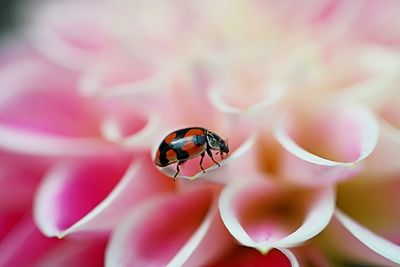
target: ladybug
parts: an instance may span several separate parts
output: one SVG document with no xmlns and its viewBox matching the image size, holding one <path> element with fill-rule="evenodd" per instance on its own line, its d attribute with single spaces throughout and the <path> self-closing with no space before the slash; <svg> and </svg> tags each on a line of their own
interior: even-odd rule
<svg viewBox="0 0 400 267">
<path fill-rule="evenodd" d="M 221 165 L 214 160 L 211 150 L 218 150 L 217 154 L 219 153 L 222 159 L 224 153 L 228 155 L 229 151 L 228 143 L 216 134 L 204 128 L 198 127 L 191 127 L 174 131 L 165 137 L 159 146 L 154 161 L 157 166 L 164 167 L 177 162 L 176 172 L 174 180 L 180 171 L 179 166 L 183 164 L 188 160 L 196 157 L 201 156 L 200 163 L 200 167 L 203 172 L 205 171 L 202 165 L 204 157 L 206 152 L 213 162 L 219 166 Z"/>
</svg>

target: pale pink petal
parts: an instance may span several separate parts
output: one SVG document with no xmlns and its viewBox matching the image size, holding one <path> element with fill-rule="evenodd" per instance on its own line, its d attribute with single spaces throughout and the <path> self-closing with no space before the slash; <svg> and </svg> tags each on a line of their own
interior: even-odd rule
<svg viewBox="0 0 400 267">
<path fill-rule="evenodd" d="M 235 182 L 228 185 L 222 192 L 219 201 L 221 216 L 226 226 L 231 233 L 238 241 L 244 245 L 256 248 L 262 252 L 266 252 L 272 248 L 279 248 L 296 246 L 316 235 L 325 228 L 333 214 L 335 197 L 333 189 L 329 187 L 311 189 L 288 187 L 273 184 L 265 180 L 253 180 L 249 179 L 245 181 Z"/>
<path fill-rule="evenodd" d="M 127 50 L 134 55 L 138 55 L 150 59 L 155 62 L 160 61 L 170 61 L 172 55 L 172 60 L 176 60 L 175 56 L 179 53 L 185 52 L 185 48 L 193 41 L 195 29 L 195 19 L 197 15 L 190 2 L 172 1 L 159 0 L 155 1 L 146 1 L 141 0 L 137 1 L 120 1 L 115 4 L 115 10 L 117 17 L 111 24 L 120 41 Z"/>
<path fill-rule="evenodd" d="M 74 90 L 77 77 L 75 73 L 63 70 L 42 60 L 31 57 L 24 60 L 19 60 L 3 66 L 0 70 L 0 86 L 5 90 L 0 90 L 2 97 L 0 104 L 0 147 L 7 150 L 22 153 L 51 156 L 94 155 L 116 153 L 117 149 L 113 145 L 101 140 L 98 123 L 101 113 L 99 104 L 92 100 L 85 99 L 77 94 Z"/>
<path fill-rule="evenodd" d="M 31 133 L 0 125 L 0 147 L 6 150 L 19 153 L 43 156 L 61 157 L 80 156 L 94 156 L 116 154 L 118 151 L 115 146 L 109 144 L 96 138 L 70 138 L 48 135 L 44 135 L 35 133 Z"/>
<path fill-rule="evenodd" d="M 216 84 L 211 87 L 208 92 L 208 96 L 209 100 L 217 110 L 228 114 L 239 115 L 243 115 L 262 116 L 265 122 L 266 114 L 270 115 L 277 103 L 282 97 L 284 93 L 284 88 L 278 84 L 268 84 L 268 83 L 257 85 L 257 88 L 249 88 L 245 85 L 237 84 L 240 83 L 234 80 L 232 81 L 228 81 L 222 84 Z M 235 75 L 231 73 L 229 74 L 235 76 Z M 240 88 L 236 90 L 235 88 Z"/>
<path fill-rule="evenodd" d="M 297 181 L 301 183 L 329 183 L 348 178 L 361 170 L 362 164 L 357 164 L 371 154 L 375 147 L 378 139 L 378 126 L 375 118 L 371 112 L 365 108 L 354 106 L 319 106 L 303 117 L 298 114 L 280 118 L 274 132 L 275 138 L 286 150 L 282 156 L 281 171 L 284 176 L 291 180 Z"/>
<path fill-rule="evenodd" d="M 379 175 L 368 172 L 356 179 L 345 183 L 337 188 L 337 207 L 345 213 L 349 215 L 353 220 L 369 229 L 373 232 L 393 242 L 398 242 L 400 237 L 399 225 L 400 223 L 400 213 L 396 212 L 400 209 L 400 173 L 390 175 L 386 173 Z"/>
<path fill-rule="evenodd" d="M 398 1 L 388 0 L 381 1 L 367 0 L 362 2 L 363 3 L 354 21 L 353 25 L 349 28 L 348 33 L 351 35 L 361 38 L 368 41 L 376 42 L 382 45 L 393 46 L 399 48 L 400 40 L 400 31 L 397 27 L 393 27 L 393 25 L 397 25 L 400 21 L 397 11 L 399 10 L 400 4 Z M 373 16 L 375 20 L 370 20 L 371 16 Z"/>
<path fill-rule="evenodd" d="M 281 23 L 292 31 L 295 30 L 304 32 L 305 31 L 317 34 L 319 38 L 324 38 L 330 40 L 340 39 L 341 40 L 360 40 L 379 43 L 385 45 L 398 47 L 400 39 L 400 31 L 391 25 L 397 25 L 399 21 L 397 12 L 399 5 L 397 1 L 390 0 L 378 1 L 371 0 L 361 1 L 330 0 L 318 1 L 320 0 L 308 1 L 306 3 L 290 0 L 284 1 L 262 1 L 265 5 L 265 9 L 268 15 L 279 19 Z M 369 19 L 372 17 L 376 18 L 373 20 Z"/>
<path fill-rule="evenodd" d="M 399 246 L 379 236 L 355 221 L 339 210 L 336 210 L 334 218 L 327 229 L 327 232 L 322 235 L 325 246 L 329 253 L 339 259 L 349 262 L 353 262 L 366 265 L 381 266 L 398 266 L 399 262 Z"/>
<path fill-rule="evenodd" d="M 153 112 L 144 112 L 135 108 L 131 108 L 124 106 L 121 102 L 116 102 L 116 106 L 107 112 L 107 113 L 103 118 L 100 125 L 102 134 L 105 139 L 126 148 L 135 149 L 145 148 L 146 149 L 151 148 L 154 144 L 158 142 L 157 136 L 163 125 L 160 116 Z"/>
<path fill-rule="evenodd" d="M 166 70 L 161 67 L 159 62 L 153 62 L 124 54 L 120 55 L 113 55 L 108 58 L 104 58 L 102 62 L 91 68 L 83 74 L 79 82 L 80 90 L 86 95 L 92 96 L 113 97 L 127 97 L 131 96 L 131 99 L 139 104 L 144 100 L 151 101 L 146 98 L 146 94 L 151 94 L 155 103 L 154 93 L 163 93 L 171 85 L 171 74 L 169 68 Z"/>
<path fill-rule="evenodd" d="M 142 200 L 154 194 L 172 190 L 174 185 L 171 181 L 157 172 L 147 155 L 140 158 L 135 158 L 129 167 L 125 158 L 89 160 L 78 162 L 71 161 L 58 164 L 51 170 L 38 190 L 34 208 L 34 216 L 36 222 L 45 235 L 62 237 L 77 232 L 107 232 L 133 207 Z"/>
<path fill-rule="evenodd" d="M 318 71 L 322 73 L 310 81 L 315 87 L 314 93 L 318 93 L 318 91 L 323 91 L 328 94 L 325 97 L 331 98 L 331 101 L 358 102 L 365 104 L 373 105 L 377 103 L 385 97 L 387 93 L 398 81 L 400 61 L 397 58 L 397 53 L 393 51 L 379 47 L 364 46 L 354 45 L 343 44 L 339 45 L 334 45 L 328 48 L 323 48 L 321 52 L 321 64 L 318 64 Z M 321 95 L 314 95 L 314 97 L 321 97 Z M 351 57 L 351 62 L 347 59 Z M 315 84 L 316 79 L 319 83 Z M 293 92 L 296 94 L 297 90 Z"/>
<path fill-rule="evenodd" d="M 39 5 L 32 4 L 25 6 L 29 24 L 27 25 L 25 30 L 33 45 L 44 55 L 53 61 L 69 68 L 78 69 L 83 69 L 97 62 L 102 57 L 109 53 L 111 48 L 115 48 L 112 37 L 107 28 L 107 21 L 110 22 L 110 17 L 106 12 L 107 6 L 97 2 L 67 1 L 59 1 L 55 3 L 47 1 Z"/>
<path fill-rule="evenodd" d="M 113 233 L 106 255 L 106 266 L 130 266 L 134 265 L 147 266 L 184 266 L 203 265 L 210 261 L 213 261 L 228 248 L 232 245 L 231 238 L 220 221 L 213 199 L 213 192 L 206 188 L 201 189 L 197 188 L 175 196 L 171 195 L 162 195 L 146 203 L 133 211 Z"/>
<path fill-rule="evenodd" d="M 399 104 L 400 99 L 396 88 L 392 91 L 385 95 L 385 99 L 378 105 L 377 110 L 380 120 L 380 127 L 381 135 L 376 149 L 367 160 L 367 167 L 369 171 L 379 173 L 386 173 L 391 174 L 400 172 L 400 166 L 398 163 L 400 160 L 400 111 Z M 386 156 L 390 154 L 390 159 Z"/>
</svg>

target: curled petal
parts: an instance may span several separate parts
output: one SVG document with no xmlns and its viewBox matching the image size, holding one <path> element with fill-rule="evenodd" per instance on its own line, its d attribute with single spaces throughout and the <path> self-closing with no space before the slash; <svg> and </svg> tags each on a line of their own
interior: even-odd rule
<svg viewBox="0 0 400 267">
<path fill-rule="evenodd" d="M 158 130 L 161 122 L 159 116 L 155 114 L 151 114 L 143 115 L 138 112 L 133 111 L 129 113 L 124 111 L 124 114 L 114 114 L 116 115 L 109 114 L 104 118 L 101 124 L 101 131 L 105 139 L 129 148 L 148 148 L 157 142 L 155 136 L 156 130 Z"/>
<path fill-rule="evenodd" d="M 0 70 L 0 86 L 7 89 L 0 92 L 2 97 L 0 101 L 0 147 L 7 150 L 22 153 L 51 156 L 67 156 L 102 155 L 116 152 L 116 147 L 99 139 L 98 125 L 99 111 L 98 105 L 92 100 L 84 99 L 71 89 L 75 86 L 76 78 L 75 74 L 56 67 L 42 60 L 27 57 L 27 59 L 9 63 Z"/>
<path fill-rule="evenodd" d="M 399 257 L 400 253 L 400 247 L 386 239 L 374 233 L 358 223 L 339 210 L 335 211 L 334 219 L 328 229 L 327 236 L 330 249 L 334 248 L 338 249 L 338 258 L 344 258 L 348 261 L 350 259 L 367 264 L 374 264 L 388 266 L 398 266 L 400 259 Z"/>
<path fill-rule="evenodd" d="M 119 97 L 134 96 L 133 100 L 138 97 L 141 99 L 136 103 L 140 104 L 144 100 L 149 101 L 151 100 L 145 98 L 146 94 L 152 94 L 154 103 L 154 92 L 160 93 L 170 85 L 169 71 L 161 71 L 159 66 L 154 63 L 150 63 L 145 60 L 138 59 L 133 57 L 126 58 L 128 55 L 121 55 L 117 56 L 113 55 L 112 57 L 104 59 L 104 63 L 97 66 L 93 67 L 82 76 L 79 82 L 81 92 L 86 95 L 92 96 L 113 97 Z"/>
<path fill-rule="evenodd" d="M 292 116 L 292 118 L 286 117 L 280 119 L 275 129 L 274 134 L 277 140 L 286 150 L 283 155 L 281 168 L 282 174 L 290 179 L 305 183 L 320 183 L 333 182 L 350 177 L 361 170 L 360 162 L 372 153 L 378 141 L 378 126 L 375 117 L 368 110 L 361 107 L 337 106 L 339 107 L 323 107 L 314 110 L 312 115 L 308 114 L 305 118 Z"/>
<path fill-rule="evenodd" d="M 362 47 L 357 46 L 352 49 L 347 49 L 350 51 L 343 52 L 344 48 L 337 48 L 333 50 L 329 56 L 331 62 L 329 64 L 324 77 L 322 79 L 334 79 L 330 82 L 336 85 L 328 91 L 328 98 L 338 97 L 338 101 L 350 102 L 358 101 L 364 104 L 369 104 L 373 105 L 379 102 L 386 96 L 388 91 L 397 84 L 400 71 L 400 60 L 397 58 L 396 53 L 390 50 L 372 46 Z M 349 65 L 348 58 L 350 57 L 355 58 L 353 62 Z M 332 72 L 337 73 L 332 76 Z"/>
<path fill-rule="evenodd" d="M 84 69 L 89 66 L 96 63 L 98 59 L 110 52 L 110 48 L 115 46 L 105 23 L 111 19 L 105 13 L 105 7 L 98 3 L 92 2 L 68 1 L 62 1 L 56 4 L 50 2 L 37 6 L 31 5 L 25 9 L 29 10 L 30 23 L 25 29 L 32 43 L 41 53 L 57 63 L 72 69 Z"/>
<path fill-rule="evenodd" d="M 103 232 L 108 231 L 136 204 L 147 197 L 157 193 L 172 190 L 174 185 L 157 172 L 148 158 L 144 157 L 143 159 L 135 159 L 127 169 L 126 159 L 108 159 L 104 160 L 60 163 L 51 170 L 38 190 L 34 207 L 34 218 L 39 227 L 45 235 L 62 237 L 77 232 Z"/>
<path fill-rule="evenodd" d="M 276 104 L 283 94 L 284 89 L 280 85 L 276 84 L 274 85 L 270 85 L 271 88 L 269 89 L 267 94 L 263 93 L 267 96 L 257 98 L 257 102 L 254 102 L 244 107 L 235 106 L 234 104 L 230 104 L 228 99 L 224 99 L 226 98 L 235 94 L 236 93 L 229 91 L 228 94 L 226 88 L 230 88 L 230 86 L 222 87 L 215 86 L 210 89 L 208 93 L 208 97 L 210 101 L 214 106 L 214 107 L 222 112 L 230 114 L 247 114 L 251 113 L 262 114 L 265 118 L 265 114 L 270 113 L 270 109 Z M 240 94 L 236 97 L 243 100 L 243 96 L 246 94 Z M 267 87 L 267 85 L 264 86 Z M 248 90 L 248 88 L 245 89 Z"/>
<path fill-rule="evenodd" d="M 29 133 L 5 126 L 0 125 L 0 145 L 3 149 L 15 152 L 29 154 L 33 155 L 58 157 L 81 156 L 85 157 L 90 156 L 108 155 L 117 153 L 116 147 L 96 138 L 71 138 L 35 133 Z"/>
<path fill-rule="evenodd" d="M 333 188 L 329 187 L 325 187 L 314 189 L 303 189 L 287 188 L 271 184 L 265 180 L 261 180 L 235 182 L 227 186 L 222 192 L 219 201 L 221 216 L 227 228 L 236 239 L 244 245 L 256 248 L 264 253 L 268 251 L 272 248 L 282 248 L 295 246 L 311 238 L 324 229 L 333 215 L 335 198 Z"/>
<path fill-rule="evenodd" d="M 106 266 L 131 266 L 132 264 L 146 266 L 184 266 L 203 265 L 225 251 L 232 243 L 228 234 L 221 223 L 213 201 L 213 193 L 207 187 L 186 192 L 178 196 L 164 195 L 153 199 L 134 210 L 113 233 L 106 255 Z"/>
<path fill-rule="evenodd" d="M 368 170 L 377 173 L 397 173 L 400 169 L 398 163 L 400 159 L 400 109 L 398 104 L 400 100 L 398 96 L 397 88 L 390 94 L 386 94 L 386 99 L 379 106 L 377 112 L 380 118 L 380 127 L 381 135 L 376 149 L 367 160 L 368 164 L 367 165 Z M 388 160 L 388 155 L 390 155 L 390 160 Z"/>
<path fill-rule="evenodd" d="M 197 15 L 189 2 L 157 0 L 146 1 L 140 0 L 135 2 L 125 1 L 116 2 L 114 11 L 118 16 L 111 25 L 125 49 L 135 55 L 139 54 L 144 58 L 150 59 L 154 62 L 163 61 L 171 55 L 175 55 L 184 51 L 188 42 L 187 37 L 192 41 L 194 29 L 194 19 Z"/>
</svg>

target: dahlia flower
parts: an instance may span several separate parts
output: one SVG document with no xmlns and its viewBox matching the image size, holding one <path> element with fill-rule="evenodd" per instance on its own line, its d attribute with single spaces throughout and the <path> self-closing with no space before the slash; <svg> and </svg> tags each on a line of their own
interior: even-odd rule
<svg viewBox="0 0 400 267">
<path fill-rule="evenodd" d="M 400 8 L 399 1 L 360 0 L 356 1 L 328 0 L 313 1 L 229 0 L 211 1 L 155 0 L 49 1 L 37 0 L 22 5 L 20 30 L 1 41 L 0 52 L 0 266 L 351 266 L 396 266 L 400 264 L 400 93 Z M 168 133 L 178 129 L 195 126 L 207 128 L 228 140 L 231 153 L 216 165 L 206 155 L 203 174 L 197 157 L 185 163 L 174 182 L 175 164 L 160 169 L 153 162 L 159 144 Z"/>
</svg>

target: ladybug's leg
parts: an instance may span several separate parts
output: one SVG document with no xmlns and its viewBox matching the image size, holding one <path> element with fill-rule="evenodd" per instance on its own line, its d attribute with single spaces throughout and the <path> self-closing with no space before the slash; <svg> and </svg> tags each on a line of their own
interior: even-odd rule
<svg viewBox="0 0 400 267">
<path fill-rule="evenodd" d="M 183 165 L 186 161 L 181 161 L 179 162 L 178 163 L 176 169 L 177 171 L 175 175 L 174 176 L 174 180 L 176 180 L 176 178 L 180 171 L 179 165 Z"/>
<path fill-rule="evenodd" d="M 217 163 L 213 157 L 212 153 L 210 149 L 205 150 L 207 151 L 207 153 L 215 164 L 217 164 L 220 168 L 220 164 L 218 162 Z"/>
<path fill-rule="evenodd" d="M 204 174 L 205 172 L 205 171 L 202 165 L 205 154 L 205 152 L 201 153 L 200 167 L 203 172 Z"/>
</svg>

